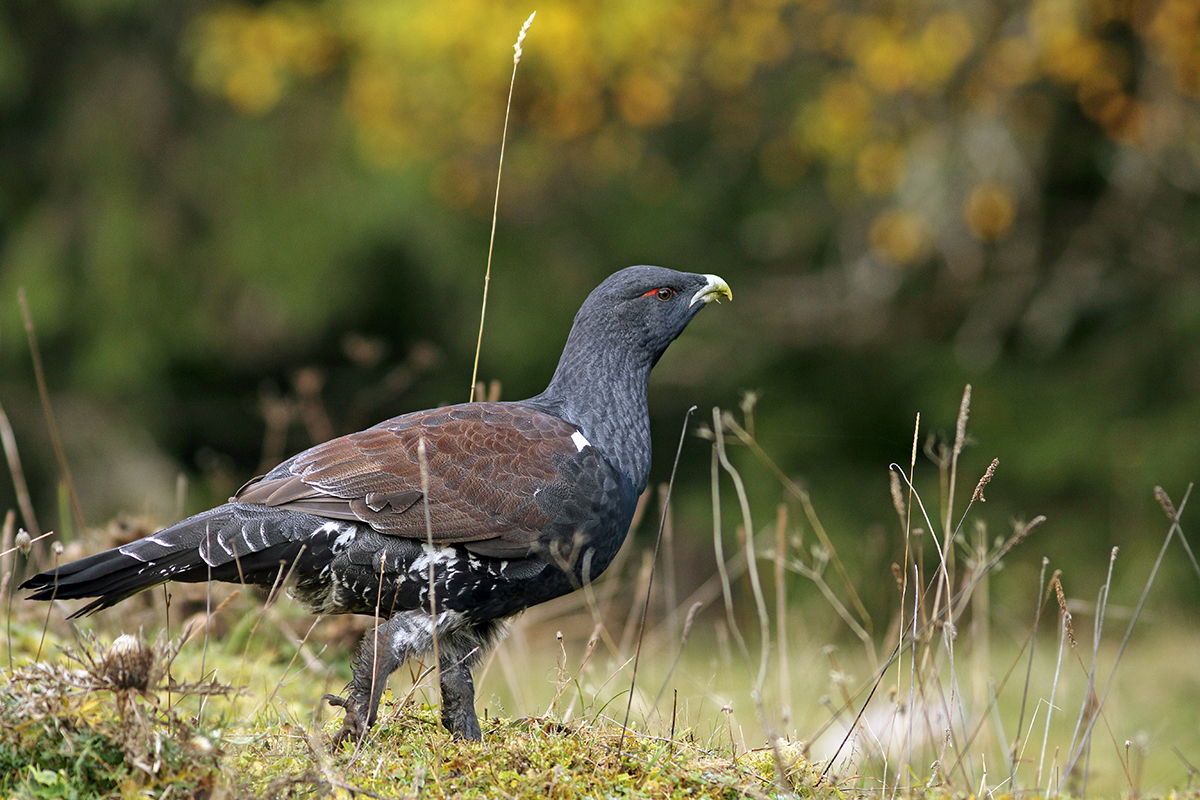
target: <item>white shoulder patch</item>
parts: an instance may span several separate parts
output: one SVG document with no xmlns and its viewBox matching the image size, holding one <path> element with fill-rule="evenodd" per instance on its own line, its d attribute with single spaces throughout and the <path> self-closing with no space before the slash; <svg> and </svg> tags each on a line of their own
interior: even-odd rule
<svg viewBox="0 0 1200 800">
<path fill-rule="evenodd" d="M 590 443 L 581 432 L 575 431 L 570 437 L 580 452 L 586 447 L 590 445 Z"/>
</svg>

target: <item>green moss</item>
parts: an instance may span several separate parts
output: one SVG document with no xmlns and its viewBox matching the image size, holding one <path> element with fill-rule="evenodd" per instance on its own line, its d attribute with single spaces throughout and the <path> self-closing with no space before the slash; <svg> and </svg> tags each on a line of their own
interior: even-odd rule
<svg viewBox="0 0 1200 800">
<path fill-rule="evenodd" d="M 0 704 L 0 795 L 19 798 L 88 798 L 124 796 L 143 788 L 152 788 L 157 795 L 173 787 L 192 797 L 198 789 L 214 786 L 218 764 L 215 753 L 196 745 L 204 738 L 194 729 L 158 709 L 150 699 L 132 699 L 140 708 L 121 707 L 127 700 L 105 691 L 60 696 L 54 710 L 31 710 L 30 697 L 18 683 Z"/>
<path fill-rule="evenodd" d="M 264 737 L 234 755 L 236 780 L 229 788 L 237 795 L 270 797 L 308 785 L 313 792 L 334 789 L 391 796 L 418 796 L 434 798 L 479 798 L 499 796 L 561 800 L 601 796 L 626 798 L 757 797 L 771 793 L 771 777 L 699 748 L 685 737 L 672 741 L 630 734 L 622 739 L 616 725 L 563 724 L 551 718 L 495 719 L 486 724 L 484 744 L 453 741 L 444 733 L 431 706 L 409 708 L 399 720 L 382 726 L 360 751 L 347 744 L 342 752 L 327 756 L 315 752 L 312 736 Z M 332 723 L 317 741 L 323 743 L 336 728 Z"/>
</svg>

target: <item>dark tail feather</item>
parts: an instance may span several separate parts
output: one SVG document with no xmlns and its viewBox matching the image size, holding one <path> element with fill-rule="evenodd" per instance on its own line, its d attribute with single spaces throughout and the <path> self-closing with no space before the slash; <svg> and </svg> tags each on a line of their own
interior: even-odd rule
<svg viewBox="0 0 1200 800">
<path fill-rule="evenodd" d="M 18 588 L 35 590 L 29 599 L 39 600 L 99 598 L 69 616 L 76 617 L 104 609 L 140 592 L 171 580 L 194 583 L 212 580 L 272 586 L 303 551 L 306 564 L 320 559 L 329 546 L 327 537 L 311 535 L 325 521 L 309 515 L 289 513 L 263 507 L 229 504 L 190 518 L 143 539 L 48 570 L 28 579 Z"/>
</svg>

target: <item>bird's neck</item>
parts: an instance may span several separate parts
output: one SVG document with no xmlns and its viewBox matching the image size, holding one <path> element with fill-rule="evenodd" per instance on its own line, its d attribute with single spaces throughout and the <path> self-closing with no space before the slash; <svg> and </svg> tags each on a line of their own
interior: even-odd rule
<svg viewBox="0 0 1200 800">
<path fill-rule="evenodd" d="M 653 362 L 645 352 L 618 347 L 610 348 L 579 347 L 573 330 L 550 384 L 545 391 L 527 402 L 569 422 L 621 472 L 629 478 L 639 495 L 647 483 L 650 463 L 650 431 L 647 401 L 648 381 Z"/>
</svg>

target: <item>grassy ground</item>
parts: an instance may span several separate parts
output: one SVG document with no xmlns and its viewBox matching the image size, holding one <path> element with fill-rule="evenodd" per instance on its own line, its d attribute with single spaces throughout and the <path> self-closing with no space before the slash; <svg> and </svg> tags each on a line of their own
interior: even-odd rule
<svg viewBox="0 0 1200 800">
<path fill-rule="evenodd" d="M 284 677 L 289 665 L 271 648 L 253 655 L 253 685 L 276 681 L 264 695 L 222 684 L 218 676 L 243 670 L 241 650 L 227 643 L 196 646 L 169 665 L 174 680 L 204 664 L 210 679 L 165 690 L 171 646 L 146 644 L 150 691 L 125 687 L 130 658 L 122 646 L 85 640 L 62 647 L 51 634 L 44 643 L 36 625 L 14 624 L 14 646 L 23 649 L 36 643 L 52 648 L 35 661 L 26 653 L 14 654 L 24 664 L 3 676 L 6 690 L 0 705 L 0 791 L 11 797 L 302 797 L 306 796 L 431 797 L 757 797 L 812 788 L 819 778 L 795 746 L 779 747 L 781 770 L 771 750 L 740 751 L 699 741 L 694 732 L 681 728 L 666 737 L 622 729 L 600 713 L 569 720 L 554 712 L 519 719 L 486 717 L 484 745 L 451 741 L 441 727 L 424 685 L 403 698 L 389 697 L 382 720 L 365 746 L 329 753 L 329 740 L 339 725 L 336 715 L 313 711 L 321 686 L 303 674 Z"/>
<path fill-rule="evenodd" d="M 327 649 L 341 631 L 313 632 L 314 661 L 309 664 L 276 628 L 258 630 L 251 639 L 231 630 L 221 640 L 193 638 L 170 666 L 176 691 L 139 692 L 111 685 L 107 642 L 74 641 L 53 630 L 42 640 L 40 618 L 11 619 L 15 671 L 3 673 L 4 697 L 0 702 L 0 794 L 19 797 L 133 796 L 149 788 L 154 796 L 282 797 L 321 796 L 342 791 L 381 797 L 779 796 L 789 791 L 808 796 L 878 795 L 884 774 L 896 772 L 868 742 L 860 741 L 830 770 L 838 788 L 819 780 L 820 762 L 835 750 L 848 725 L 836 725 L 808 749 L 804 743 L 829 717 L 830 692 L 861 683 L 865 660 L 843 658 L 846 673 L 831 669 L 831 655 L 804 643 L 793 690 L 806 707 L 779 746 L 785 779 L 782 783 L 749 694 L 749 672 L 741 663 L 725 664 L 711 637 L 693 639 L 694 650 L 680 661 L 657 708 L 650 708 L 670 666 L 651 654 L 641 674 L 630 734 L 619 744 L 629 673 L 598 652 L 580 669 L 588 641 L 560 639 L 545 624 L 527 627 L 497 656 L 479 686 L 486 744 L 470 745 L 450 741 L 436 719 L 436 694 L 417 668 L 398 675 L 375 733 L 365 748 L 329 754 L 327 747 L 341 716 L 317 703 L 322 693 L 340 689 L 346 678 L 343 654 Z M 1090 766 L 1091 796 L 1161 795 L 1193 785 L 1180 753 L 1196 752 L 1198 715 L 1194 653 L 1200 652 L 1200 636 L 1155 629 L 1131 649 L 1097 732 Z M 971 763 L 939 777 L 931 766 L 936 743 L 919 741 L 908 797 L 932 781 L 932 795 L 968 795 L 967 779 L 1000 795 L 1013 794 L 991 724 L 973 741 Z M 1047 785 L 1052 764 L 1062 765 L 1087 677 L 1077 665 L 1060 678 L 1046 757 Z M 1034 659 L 1023 773 L 1035 775 L 1057 651 L 1050 646 Z M 873 707 L 873 728 L 896 706 L 895 673 L 889 673 Z M 523 678 L 519 691 L 503 675 L 500 658 L 519 660 Z M 237 597 L 221 613 L 256 615 L 252 602 Z M 1019 710 L 1005 700 L 994 715 L 1013 722 Z M 1015 794 L 1046 795 L 1023 783 Z M 1106 646 L 1100 660 L 1111 664 L 1114 648 Z M 890 750 L 894 760 L 904 748 L 898 742 Z M 278 624 L 304 623 L 299 614 Z M 1006 647 L 1005 660 L 1013 661 L 1018 652 Z M 1078 794 L 1078 778 L 1066 788 Z"/>
<path fill-rule="evenodd" d="M 640 614 L 651 574 L 652 550 L 642 542 L 592 588 L 528 611 L 476 675 L 485 743 L 453 743 L 436 720 L 437 695 L 421 665 L 408 665 L 394 677 L 381 720 L 364 746 L 330 754 L 327 744 L 341 720 L 320 698 L 341 691 L 349 677 L 349 656 L 367 621 L 344 617 L 314 621 L 289 601 L 253 589 L 199 585 L 152 591 L 73 625 L 65 620 L 65 606 L 25 603 L 10 590 L 27 569 L 2 535 L 4 629 L 0 641 L 0 794 L 17 797 L 577 797 L 954 796 L 1195 796 L 1200 758 L 1200 633 L 1193 619 L 1155 603 L 1154 566 L 1116 563 L 1105 585 L 1073 592 L 1071 580 L 1015 556 L 1029 527 L 1018 523 L 1007 538 L 989 536 L 975 506 L 966 515 L 944 499 L 926 503 L 898 477 L 894 494 L 906 553 L 891 576 L 897 600 L 890 626 L 869 634 L 855 585 L 844 576 L 835 543 L 847 537 L 826 534 L 808 497 L 780 475 L 780 489 L 791 501 L 766 525 L 751 521 L 730 447 L 770 468 L 769 457 L 736 421 L 713 419 L 717 503 L 737 509 L 742 529 L 716 537 L 721 571 L 705 581 L 676 580 L 694 566 L 676 563 L 670 525 L 657 563 L 646 632 L 639 637 Z M 145 524 L 94 531 L 58 557 L 67 559 L 141 534 Z M 956 442 L 939 454 L 941 498 L 954 497 L 966 404 Z M 1182 559 L 1180 513 L 1164 502 L 1163 552 Z M 1146 605 L 1108 606 L 1113 581 L 1145 588 Z M 126 635 L 140 633 L 158 642 L 143 658 Z M 787 589 L 800 580 L 816 587 L 811 599 L 796 601 Z M 1033 598 L 1010 611 L 1001 598 Z"/>
</svg>

